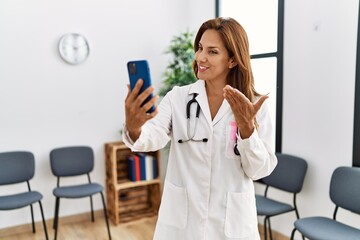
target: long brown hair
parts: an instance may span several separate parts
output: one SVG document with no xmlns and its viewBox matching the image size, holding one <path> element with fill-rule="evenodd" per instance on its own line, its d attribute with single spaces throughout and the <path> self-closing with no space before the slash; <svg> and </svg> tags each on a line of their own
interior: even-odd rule
<svg viewBox="0 0 360 240">
<path fill-rule="evenodd" d="M 238 89 L 252 102 L 254 101 L 254 97 L 260 95 L 255 91 L 254 84 L 254 80 L 251 67 L 250 60 L 249 45 L 247 35 L 242 26 L 235 20 L 231 18 L 220 18 L 211 19 L 203 23 L 199 29 L 195 38 L 194 45 L 195 54 L 198 51 L 200 39 L 205 31 L 211 29 L 217 31 L 220 35 L 223 42 L 228 52 L 229 57 L 234 59 L 237 65 L 231 69 L 227 77 L 227 84 Z M 197 78 L 198 67 L 194 59 L 193 66 L 192 64 L 194 73 Z"/>
</svg>

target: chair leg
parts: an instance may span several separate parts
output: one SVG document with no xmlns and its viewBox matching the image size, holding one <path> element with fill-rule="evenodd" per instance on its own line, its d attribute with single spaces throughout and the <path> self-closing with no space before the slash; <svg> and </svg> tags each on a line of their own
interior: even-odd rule
<svg viewBox="0 0 360 240">
<path fill-rule="evenodd" d="M 32 228 L 34 234 L 36 232 L 34 219 L 33 208 L 32 203 L 30 206 L 31 213 L 32 223 Z"/>
<path fill-rule="evenodd" d="M 264 240 L 267 240 L 267 217 L 265 217 L 264 220 Z"/>
<path fill-rule="evenodd" d="M 90 200 L 91 210 L 91 221 L 94 222 L 94 218 L 93 203 L 92 196 L 90 196 Z"/>
<path fill-rule="evenodd" d="M 104 215 L 107 227 L 108 232 L 109 240 L 111 240 L 111 236 L 109 224 L 108 219 L 106 207 L 104 196 L 102 192 L 100 192 L 103 204 L 103 207 Z"/>
<path fill-rule="evenodd" d="M 55 213 L 54 224 L 54 240 L 58 239 L 57 238 L 58 225 L 59 211 L 60 199 L 58 196 L 56 199 Z"/>
<path fill-rule="evenodd" d="M 39 201 L 40 209 L 42 217 L 43 225 L 45 234 L 46 240 L 48 240 L 48 236 L 46 224 L 44 215 L 42 206 L 41 201 Z"/>
<path fill-rule="evenodd" d="M 270 240 L 273 240 L 272 235 L 272 231 L 271 227 L 270 218 L 268 218 L 268 226 L 269 230 Z"/>
<path fill-rule="evenodd" d="M 290 240 L 293 240 L 294 239 L 295 231 L 296 233 L 296 229 L 295 227 L 292 231 Z"/>
<path fill-rule="evenodd" d="M 54 215 L 53 225 L 53 229 L 55 229 L 56 225 L 56 215 L 58 211 L 59 203 L 58 202 L 58 198 L 56 198 L 55 206 Z"/>
<path fill-rule="evenodd" d="M 299 219 L 300 218 L 296 205 L 295 206 L 295 211 L 297 219 Z M 305 240 L 304 234 L 303 236 L 302 234 L 302 239 Z M 295 228 L 293 231 L 296 230 Z"/>
</svg>

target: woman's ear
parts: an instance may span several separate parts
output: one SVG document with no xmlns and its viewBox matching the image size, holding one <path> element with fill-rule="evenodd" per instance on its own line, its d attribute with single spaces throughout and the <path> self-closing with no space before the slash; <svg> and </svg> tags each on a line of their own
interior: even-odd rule
<svg viewBox="0 0 360 240">
<path fill-rule="evenodd" d="M 237 66 L 237 62 L 235 61 L 234 57 L 231 57 L 229 63 L 229 67 L 230 69 L 236 66 Z"/>
</svg>

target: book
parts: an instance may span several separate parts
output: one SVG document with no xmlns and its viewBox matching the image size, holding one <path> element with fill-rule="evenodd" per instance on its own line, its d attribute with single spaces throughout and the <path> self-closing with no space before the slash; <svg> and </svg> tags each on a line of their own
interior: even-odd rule
<svg viewBox="0 0 360 240">
<path fill-rule="evenodd" d="M 157 178 L 158 176 L 158 166 L 156 157 L 153 156 L 149 154 L 141 153 L 135 153 L 137 154 L 132 154 L 127 157 L 127 159 L 128 179 L 132 181 L 148 180 L 152 180 Z"/>
<path fill-rule="evenodd" d="M 134 154 L 133 157 L 134 157 L 135 167 L 135 179 L 136 181 L 140 181 L 141 180 L 140 165 L 140 157 L 138 155 Z"/>
<path fill-rule="evenodd" d="M 154 179 L 158 177 L 158 166 L 156 157 L 153 157 L 153 177 Z"/>
<path fill-rule="evenodd" d="M 147 180 L 146 173 L 146 159 L 147 155 L 143 153 L 138 153 L 137 155 L 139 156 L 140 162 L 140 180 Z"/>
<path fill-rule="evenodd" d="M 135 163 L 135 160 L 133 155 L 131 155 L 127 157 L 127 165 L 128 179 L 132 181 L 136 181 Z"/>
<path fill-rule="evenodd" d="M 146 177 L 146 180 L 150 180 L 154 179 L 153 168 L 153 159 L 154 157 L 150 155 L 146 155 L 145 160 Z"/>
</svg>

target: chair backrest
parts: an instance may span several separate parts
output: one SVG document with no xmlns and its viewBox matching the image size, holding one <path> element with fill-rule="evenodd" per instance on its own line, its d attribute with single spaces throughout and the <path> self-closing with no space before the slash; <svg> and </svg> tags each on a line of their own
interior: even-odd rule
<svg viewBox="0 0 360 240">
<path fill-rule="evenodd" d="M 333 172 L 330 184 L 330 197 L 333 202 L 338 206 L 356 213 L 360 213 L 360 167 L 339 167 Z"/>
<path fill-rule="evenodd" d="M 278 164 L 270 175 L 262 179 L 262 182 L 267 185 L 273 187 L 289 192 L 293 193 L 297 193 L 301 191 L 305 177 L 307 169 L 307 162 L 303 159 L 299 157 L 287 154 L 280 153 L 276 153 L 277 158 L 278 160 Z"/>
<path fill-rule="evenodd" d="M 57 148 L 50 151 L 50 162 L 52 172 L 56 177 L 74 176 L 86 174 L 92 171 L 94 166 L 94 154 L 92 148 L 87 146 L 72 146 L 68 147 Z"/>
<path fill-rule="evenodd" d="M 0 185 L 13 184 L 27 181 L 33 178 L 35 171 L 35 161 L 34 156 L 31 152 L 23 151 L 15 151 L 11 152 L 6 152 L 0 153 Z"/>
</svg>

